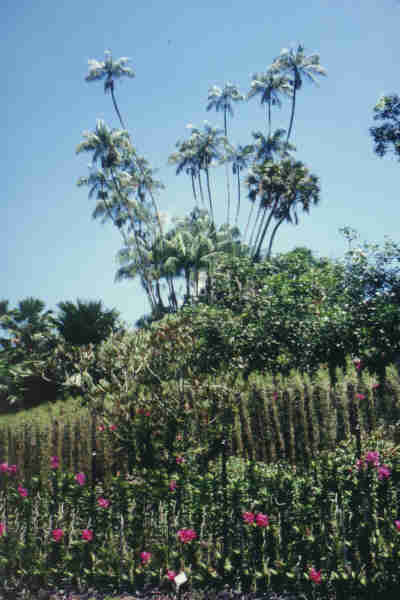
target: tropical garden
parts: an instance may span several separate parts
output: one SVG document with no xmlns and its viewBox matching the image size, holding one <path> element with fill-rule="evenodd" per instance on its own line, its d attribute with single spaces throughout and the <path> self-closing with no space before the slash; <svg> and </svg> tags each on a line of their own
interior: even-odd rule
<svg viewBox="0 0 400 600">
<path fill-rule="evenodd" d="M 64 598 L 80 593 L 136 596 L 313 599 L 397 598 L 399 588 L 400 518 L 400 246 L 390 239 L 381 244 L 364 243 L 350 226 L 340 230 L 349 247 L 340 261 L 316 256 L 304 246 L 278 254 L 272 251 L 282 224 L 297 225 L 320 201 L 320 179 L 295 154 L 294 125 L 303 86 L 327 74 L 318 56 L 299 46 L 282 50 L 265 73 L 254 73 L 246 95 L 230 82 L 209 88 L 206 110 L 220 113 L 223 126 L 190 127 L 187 139 L 178 141 L 168 160 L 178 175 L 184 175 L 194 201 L 187 214 L 167 224 L 159 206 L 163 185 L 133 143 L 115 95 L 118 79 L 135 77 L 127 58 L 114 59 L 108 50 L 103 60 L 89 60 L 88 82 L 102 81 L 111 99 L 120 128 L 98 121 L 94 130 L 85 132 L 76 152 L 90 155 L 89 173 L 78 178 L 94 205 L 92 217 L 117 228 L 121 236 L 116 280 L 138 278 L 150 308 L 132 328 L 98 300 L 59 301 L 56 314 L 37 297 L 24 298 L 13 309 L 7 300 L 0 301 L 0 532 L 0 591 L 4 597 L 38 598 L 63 590 Z M 399 98 L 395 94 L 378 100 L 373 118 L 381 123 L 370 130 L 379 157 L 392 151 L 400 157 Z M 256 99 L 262 108 L 261 128 L 240 146 L 230 143 L 229 125 L 241 102 Z M 273 116 L 287 104 L 288 129 L 273 129 Z M 213 177 L 220 167 L 225 180 L 224 198 L 216 197 Z M 223 223 L 215 218 L 224 202 Z"/>
</svg>

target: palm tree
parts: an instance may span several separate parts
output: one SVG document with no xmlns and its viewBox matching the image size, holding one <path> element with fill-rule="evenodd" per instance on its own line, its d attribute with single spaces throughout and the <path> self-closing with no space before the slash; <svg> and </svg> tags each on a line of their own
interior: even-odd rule
<svg viewBox="0 0 400 600">
<path fill-rule="evenodd" d="M 298 44 L 297 50 L 291 49 L 282 49 L 280 54 L 274 61 L 270 68 L 270 72 L 289 77 L 292 88 L 292 107 L 289 127 L 286 141 L 288 142 L 291 134 L 295 111 L 297 91 L 302 88 L 303 78 L 313 83 L 317 84 L 316 75 L 327 75 L 326 71 L 320 64 L 320 58 L 318 54 L 313 54 L 309 56 L 305 56 L 305 49 L 302 44 Z"/>
<path fill-rule="evenodd" d="M 257 225 L 257 232 L 254 239 L 253 250 L 253 257 L 255 261 L 259 260 L 263 243 L 273 220 L 276 221 L 270 236 L 267 255 L 270 256 L 277 230 L 284 221 L 298 224 L 298 207 L 302 208 L 304 212 L 308 213 L 311 205 L 317 205 L 320 199 L 318 178 L 310 173 L 301 161 L 286 158 L 278 163 L 267 162 L 254 168 L 246 181 L 249 187 L 249 197 L 254 201 L 258 195 L 260 199 L 260 216 L 253 229 L 253 234 Z"/>
<path fill-rule="evenodd" d="M 255 73 L 251 82 L 251 89 L 247 95 L 247 100 L 259 94 L 261 105 L 265 103 L 266 117 L 268 120 L 268 135 L 271 136 L 271 107 L 276 105 L 279 109 L 282 105 L 281 96 L 284 95 L 289 96 L 292 92 L 291 86 L 287 77 L 270 70 L 265 73 Z"/>
<path fill-rule="evenodd" d="M 226 154 L 224 158 L 225 161 L 231 162 L 232 166 L 232 172 L 237 181 L 237 203 L 235 219 L 235 227 L 237 224 L 240 210 L 241 200 L 241 183 L 240 176 L 242 171 L 248 167 L 249 161 L 254 152 L 254 147 L 250 145 L 243 146 L 239 145 L 236 147 L 228 145 Z"/>
<path fill-rule="evenodd" d="M 281 158 L 290 157 L 290 151 L 295 151 L 296 147 L 281 139 L 286 133 L 284 129 L 276 129 L 274 133 L 266 138 L 261 131 L 252 132 L 252 135 L 255 140 L 255 162 L 275 161 L 275 157 Z"/>
<path fill-rule="evenodd" d="M 130 67 L 126 66 L 130 59 L 123 57 L 113 62 L 111 51 L 107 50 L 105 52 L 105 60 L 100 62 L 94 59 L 89 59 L 89 72 L 85 79 L 87 81 L 93 81 L 104 80 L 104 90 L 106 94 L 108 90 L 110 91 L 114 107 L 120 122 L 123 129 L 125 128 L 115 97 L 114 90 L 114 84 L 115 80 L 125 76 L 132 78 L 136 75 Z"/>
<path fill-rule="evenodd" d="M 232 101 L 236 102 L 244 100 L 244 96 L 239 91 L 235 85 L 227 82 L 222 90 L 217 86 L 209 87 L 207 111 L 215 108 L 216 112 L 223 112 L 224 116 L 224 132 L 226 138 L 227 136 L 227 115 L 233 116 Z"/>
<path fill-rule="evenodd" d="M 192 141 L 195 153 L 195 157 L 199 170 L 203 170 L 206 174 L 206 178 L 209 202 L 211 221 L 215 223 L 210 183 L 209 170 L 210 165 L 221 157 L 221 153 L 219 147 L 222 142 L 219 129 L 213 127 L 206 122 L 204 126 L 204 132 L 202 132 L 196 128 L 192 128 L 191 140 Z"/>
<path fill-rule="evenodd" d="M 228 134 L 227 129 L 227 115 L 233 116 L 232 101 L 236 102 L 244 100 L 244 96 L 238 91 L 237 87 L 229 82 L 227 82 L 222 90 L 217 85 L 209 88 L 208 98 L 209 102 L 207 106 L 207 112 L 213 108 L 218 112 L 222 111 L 224 115 L 224 132 L 226 140 L 226 144 L 228 142 L 227 138 Z M 230 219 L 230 185 L 228 165 L 226 163 L 225 167 L 226 171 L 227 189 L 227 222 L 229 225 Z"/>
<path fill-rule="evenodd" d="M 204 198 L 200 178 L 200 170 L 195 148 L 194 140 L 190 139 L 182 142 L 178 141 L 176 144 L 178 151 L 171 154 L 168 159 L 168 163 L 177 165 L 176 170 L 177 175 L 183 172 L 190 176 L 192 185 L 192 190 L 196 206 L 198 204 L 196 188 L 196 179 L 199 185 L 199 191 L 202 202 L 204 206 Z"/>
<path fill-rule="evenodd" d="M 89 60 L 89 74 L 84 78 L 88 81 L 105 80 L 104 87 L 105 92 L 110 90 L 114 106 L 123 129 L 125 128 L 115 97 L 114 90 L 114 81 L 124 76 L 131 77 L 135 76 L 134 71 L 126 65 L 130 59 L 123 57 L 114 62 L 112 59 L 111 51 L 107 50 L 105 53 L 105 62 L 100 62 L 93 59 Z M 148 175 L 149 171 L 145 159 L 138 157 L 132 145 L 130 144 L 129 151 L 125 157 L 125 167 L 129 161 L 135 162 L 142 175 L 143 179 L 149 181 Z M 155 181 L 151 178 L 151 185 L 145 190 L 149 193 L 153 206 L 160 233 L 162 234 L 162 226 L 157 205 L 153 191 L 156 189 Z M 127 139 L 129 141 L 129 134 L 125 132 Z"/>
<path fill-rule="evenodd" d="M 115 332 L 119 327 L 119 312 L 115 309 L 109 310 L 104 308 L 101 301 L 85 301 L 77 299 L 76 303 L 69 301 L 60 302 L 57 306 L 60 311 L 54 321 L 57 329 L 66 342 L 78 346 L 90 344 L 98 344 L 106 339 L 111 332 Z"/>
<path fill-rule="evenodd" d="M 1 301 L 0 320 L 0 328 L 7 332 L 7 338 L 0 338 L 1 345 L 8 348 L 10 344 L 10 337 L 17 340 L 22 353 L 28 350 L 38 349 L 43 346 L 43 342 L 46 344 L 53 330 L 52 310 L 45 311 L 45 304 L 42 300 L 32 297 L 28 297 L 19 301 L 15 309 L 8 309 L 8 301 Z"/>
</svg>

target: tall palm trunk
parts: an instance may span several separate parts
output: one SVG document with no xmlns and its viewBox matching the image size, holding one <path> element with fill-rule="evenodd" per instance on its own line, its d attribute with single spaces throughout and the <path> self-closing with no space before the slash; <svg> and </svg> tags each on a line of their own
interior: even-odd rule
<svg viewBox="0 0 400 600">
<path fill-rule="evenodd" d="M 202 186 L 200 170 L 198 173 L 198 179 L 200 195 L 203 207 L 204 205 L 205 207 L 204 195 Z"/>
<path fill-rule="evenodd" d="M 271 101 L 269 101 L 268 104 L 268 117 L 269 131 L 268 136 L 270 139 L 271 135 Z"/>
<path fill-rule="evenodd" d="M 230 192 L 230 185 L 229 168 L 227 163 L 225 163 L 225 167 L 227 184 L 227 223 L 229 226 L 230 222 L 230 207 L 231 203 Z M 224 130 L 225 136 L 227 139 L 227 111 L 225 108 L 224 113 Z"/>
<path fill-rule="evenodd" d="M 252 216 L 254 210 L 255 202 L 253 202 L 249 213 L 248 219 L 245 230 L 244 235 L 244 241 L 247 237 L 248 231 L 250 224 Z"/>
<path fill-rule="evenodd" d="M 192 189 L 196 206 L 198 206 L 197 196 L 195 186 L 195 178 L 194 174 L 191 174 Z"/>
<path fill-rule="evenodd" d="M 235 221 L 235 225 L 237 225 L 240 209 L 241 198 L 240 181 L 240 171 L 238 168 L 237 175 L 238 193 L 238 197 L 236 213 Z"/>
<path fill-rule="evenodd" d="M 121 124 L 122 129 L 126 129 L 121 116 L 115 97 L 114 92 L 114 83 L 115 82 L 111 81 L 110 86 L 111 95 L 114 106 L 116 112 L 118 117 Z"/>
<path fill-rule="evenodd" d="M 276 208 L 278 204 L 279 200 L 279 195 L 275 200 L 275 201 L 272 207 L 266 223 L 260 238 L 259 237 L 258 245 L 256 251 L 253 256 L 255 261 L 258 261 L 260 256 L 262 245 L 264 241 L 267 232 Z M 271 235 L 274 235 L 274 231 L 273 234 Z"/>
<path fill-rule="evenodd" d="M 262 205 L 260 201 L 258 208 L 258 209 L 253 226 L 249 241 L 249 246 L 251 246 L 253 241 L 254 234 L 255 234 L 258 223 L 260 218 L 262 207 Z"/>
<path fill-rule="evenodd" d="M 211 219 L 213 224 L 214 224 L 214 219 L 213 206 L 211 192 L 208 164 L 205 167 L 206 177 L 209 202 Z"/>
<path fill-rule="evenodd" d="M 291 133 L 294 119 L 295 110 L 296 98 L 296 90 L 297 92 L 296 86 L 296 82 L 293 88 L 293 95 L 292 108 L 291 115 L 288 132 L 287 136 L 286 143 L 288 143 Z"/>
<path fill-rule="evenodd" d="M 270 259 L 272 248 L 272 247 L 276 233 L 279 227 L 282 223 L 284 221 L 284 217 L 282 217 L 276 224 L 272 232 L 268 248 L 267 253 L 267 258 Z"/>
</svg>

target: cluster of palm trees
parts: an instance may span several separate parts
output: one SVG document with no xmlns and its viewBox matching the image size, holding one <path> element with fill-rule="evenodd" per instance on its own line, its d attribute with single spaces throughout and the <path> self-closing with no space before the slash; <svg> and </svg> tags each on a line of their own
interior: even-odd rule
<svg viewBox="0 0 400 600">
<path fill-rule="evenodd" d="M 223 251 L 250 253 L 254 260 L 259 260 L 266 244 L 269 257 L 278 229 L 283 222 L 298 224 L 300 209 L 306 212 L 320 200 L 318 178 L 290 154 L 296 149 L 290 142 L 293 129 L 297 96 L 305 79 L 316 83 L 316 76 L 326 74 L 317 53 L 307 56 L 303 44 L 294 49 L 283 49 L 265 73 L 254 73 L 246 99 L 259 97 L 261 105 L 265 105 L 266 132 L 258 131 L 252 133 L 253 143 L 234 146 L 228 139 L 228 119 L 233 116 L 233 104 L 245 99 L 236 86 L 228 81 L 223 88 L 214 86 L 209 89 L 207 109 L 223 113 L 223 129 L 219 129 L 206 122 L 202 130 L 192 126 L 188 139 L 176 142 L 176 150 L 169 158 L 169 163 L 175 165 L 177 174 L 189 175 L 196 209 L 169 231 L 164 231 L 155 195 L 162 187 L 146 160 L 139 156 L 126 130 L 115 96 L 115 81 L 122 77 L 135 77 L 126 57 L 114 61 L 110 51 L 106 52 L 104 61 L 90 60 L 87 81 L 104 80 L 104 92 L 109 92 L 122 129 L 109 129 L 104 122 L 98 121 L 94 132 L 86 132 L 77 152 L 91 152 L 92 165 L 88 176 L 79 178 L 78 185 L 89 186 L 89 197 L 96 197 L 97 203 L 92 217 L 112 222 L 120 231 L 124 245 L 118 255 L 120 264 L 116 279 L 139 276 L 150 303 L 152 314 L 161 315 L 178 309 L 180 295 L 177 291 L 177 278 L 182 277 L 185 283 L 183 303 L 199 296 L 201 273 L 206 273 L 206 285 L 210 288 L 210 263 Z M 227 207 L 225 223 L 218 228 L 215 222 L 215 211 L 210 168 L 225 164 L 227 188 Z M 292 100 L 288 130 L 272 128 L 272 108 L 281 108 L 284 97 Z M 243 200 L 241 190 L 243 183 L 247 188 L 250 207 L 246 228 L 240 243 L 240 233 L 237 227 Z M 231 173 L 238 191 L 232 226 L 232 212 Z"/>
</svg>

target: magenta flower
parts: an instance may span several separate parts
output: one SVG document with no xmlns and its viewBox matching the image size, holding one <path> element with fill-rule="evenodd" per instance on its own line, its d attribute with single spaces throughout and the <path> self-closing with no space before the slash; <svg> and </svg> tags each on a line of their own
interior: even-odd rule
<svg viewBox="0 0 400 600">
<path fill-rule="evenodd" d="M 268 527 L 269 525 L 269 518 L 267 515 L 260 513 L 258 513 L 255 518 L 255 520 L 256 524 L 260 527 Z"/>
<path fill-rule="evenodd" d="M 98 505 L 103 508 L 108 508 L 110 504 L 110 502 L 109 500 L 102 497 L 101 497 L 99 498 L 98 499 Z"/>
<path fill-rule="evenodd" d="M 115 431 L 117 428 L 118 427 L 114 424 L 111 424 L 109 428 L 110 431 Z"/>
<path fill-rule="evenodd" d="M 6 473 L 7 471 L 8 473 L 9 466 L 7 462 L 4 462 L 0 464 L 0 472 Z"/>
<path fill-rule="evenodd" d="M 5 536 L 6 531 L 6 527 L 4 523 L 0 522 L 0 536 L 1 538 L 4 534 Z"/>
<path fill-rule="evenodd" d="M 102 424 L 101 423 L 98 427 L 98 431 L 100 432 L 104 432 L 105 430 L 105 426 Z"/>
<path fill-rule="evenodd" d="M 242 516 L 243 520 L 248 524 L 250 524 L 254 522 L 255 517 L 254 513 L 250 512 L 244 512 Z"/>
<path fill-rule="evenodd" d="M 397 520 L 394 522 L 396 527 L 399 532 L 400 530 L 400 520 Z"/>
<path fill-rule="evenodd" d="M 312 567 L 309 572 L 309 579 L 318 584 L 321 583 L 321 569 L 320 571 L 316 571 L 314 567 Z"/>
<path fill-rule="evenodd" d="M 359 393 L 357 394 L 356 395 L 357 399 L 362 400 L 363 400 L 367 397 L 363 394 Z"/>
<path fill-rule="evenodd" d="M 388 467 L 387 465 L 383 465 L 378 468 L 378 479 L 381 480 L 386 479 L 390 477 L 391 471 Z"/>
<path fill-rule="evenodd" d="M 380 463 L 379 461 L 380 457 L 379 452 L 377 451 L 370 451 L 366 454 L 365 459 L 365 460 L 367 463 L 371 463 L 373 466 L 378 467 Z"/>
<path fill-rule="evenodd" d="M 25 488 L 19 485 L 18 488 L 18 493 L 19 493 L 21 497 L 27 497 L 28 495 L 28 490 Z"/>
<path fill-rule="evenodd" d="M 14 465 L 9 465 L 7 471 L 8 469 L 8 473 L 15 475 L 17 472 L 17 465 L 13 464 Z"/>
<path fill-rule="evenodd" d="M 175 490 L 177 486 L 177 484 L 175 480 L 172 480 L 169 485 L 169 490 L 171 491 L 175 491 Z"/>
<path fill-rule="evenodd" d="M 51 463 L 51 468 L 54 469 L 58 469 L 60 464 L 58 456 L 52 456 L 50 461 Z"/>
<path fill-rule="evenodd" d="M 171 570 L 168 570 L 167 572 L 167 576 L 170 581 L 174 581 L 174 580 L 176 576 L 177 575 L 175 571 Z"/>
<path fill-rule="evenodd" d="M 178 464 L 182 464 L 184 462 L 184 458 L 180 456 L 177 456 L 176 459 L 176 463 Z"/>
<path fill-rule="evenodd" d="M 75 479 L 80 486 L 81 484 L 81 486 L 85 484 L 86 478 L 85 474 L 82 472 L 80 472 L 75 475 Z"/>
<path fill-rule="evenodd" d="M 354 364 L 356 369 L 361 369 L 362 363 L 360 359 L 354 359 L 353 364 Z"/>
<path fill-rule="evenodd" d="M 195 539 L 197 536 L 196 532 L 192 529 L 180 529 L 177 534 L 179 538 L 182 543 L 188 543 Z"/>
<path fill-rule="evenodd" d="M 57 528 L 52 531 L 52 536 L 55 542 L 59 542 L 62 538 L 64 534 L 64 531 L 61 529 Z"/>
<path fill-rule="evenodd" d="M 145 565 L 146 564 L 150 561 L 151 557 L 151 553 L 146 551 L 142 551 L 140 555 L 142 563 L 143 564 Z"/>
<path fill-rule="evenodd" d="M 82 532 L 82 539 L 86 541 L 92 541 L 93 537 L 93 531 L 88 529 L 84 529 Z"/>
</svg>

